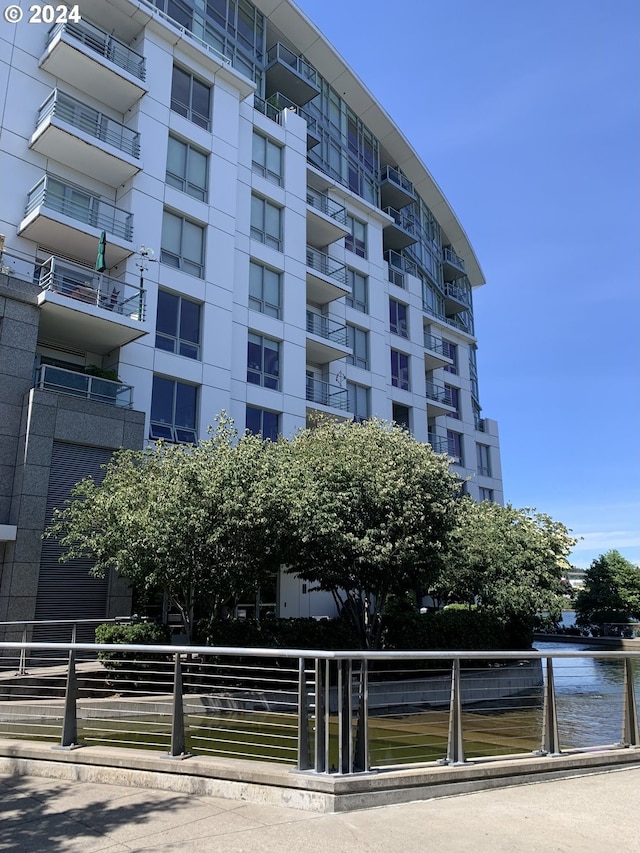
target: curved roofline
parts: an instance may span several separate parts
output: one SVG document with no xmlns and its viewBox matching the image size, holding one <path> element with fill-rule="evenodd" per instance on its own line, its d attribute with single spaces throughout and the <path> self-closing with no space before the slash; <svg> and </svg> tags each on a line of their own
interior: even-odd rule
<svg viewBox="0 0 640 853">
<path fill-rule="evenodd" d="M 292 0 L 252 0 L 255 4 L 276 28 L 280 30 L 343 98 L 393 157 L 393 165 L 398 166 L 414 185 L 416 191 L 433 213 L 454 249 L 463 258 L 470 283 L 475 287 L 485 283 L 485 278 L 471 243 L 453 209 L 435 180 L 409 141 L 370 91 L 317 27 Z"/>
</svg>

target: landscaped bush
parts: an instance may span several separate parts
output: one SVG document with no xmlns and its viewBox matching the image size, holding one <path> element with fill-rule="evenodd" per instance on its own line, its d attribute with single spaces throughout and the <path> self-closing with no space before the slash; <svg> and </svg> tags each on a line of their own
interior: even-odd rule
<svg viewBox="0 0 640 853">
<path fill-rule="evenodd" d="M 383 624 L 383 647 L 387 649 L 406 650 L 493 650 L 530 649 L 532 641 L 532 625 L 514 620 L 505 622 L 491 614 L 464 606 L 458 607 L 452 606 L 439 611 L 422 614 L 414 612 L 395 613 L 385 616 Z"/>
<path fill-rule="evenodd" d="M 165 685 L 172 675 L 172 671 L 167 664 L 171 659 L 171 655 L 146 654 L 139 652 L 100 652 L 97 656 L 109 673 L 108 683 L 118 685 L 118 689 L 146 690 L 165 689 Z M 97 626 L 95 634 L 97 644 L 162 645 L 168 644 L 170 638 L 168 626 L 150 622 L 136 623 L 105 623 Z"/>
</svg>

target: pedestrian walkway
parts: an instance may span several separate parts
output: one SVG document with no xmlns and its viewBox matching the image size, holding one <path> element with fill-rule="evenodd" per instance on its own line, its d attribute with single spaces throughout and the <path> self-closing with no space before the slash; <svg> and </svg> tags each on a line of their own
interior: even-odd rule
<svg viewBox="0 0 640 853">
<path fill-rule="evenodd" d="M 127 853 L 133 851 L 252 853 L 418 853 L 425 850 L 440 853 L 597 853 L 607 850 L 634 851 L 640 849 L 640 767 L 532 784 L 340 814 L 318 814 L 285 807 L 88 782 L 69 782 L 39 777 L 0 775 L 0 850 L 15 853 L 62 853 L 68 851 L 87 853 Z"/>
</svg>

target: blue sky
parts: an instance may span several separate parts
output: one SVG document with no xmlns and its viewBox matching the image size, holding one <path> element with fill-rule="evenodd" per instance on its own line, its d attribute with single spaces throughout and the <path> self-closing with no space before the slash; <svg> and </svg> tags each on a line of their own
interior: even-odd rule
<svg viewBox="0 0 640 853">
<path fill-rule="evenodd" d="M 330 40 L 406 135 L 456 211 L 475 249 L 488 283 L 474 294 L 482 413 L 499 421 L 506 500 L 519 507 L 530 506 L 554 516 L 582 537 L 571 557 L 573 565 L 585 567 L 601 552 L 614 548 L 640 564 L 640 5 L 636 0 L 490 0 L 297 0 L 299 6 Z"/>
</svg>

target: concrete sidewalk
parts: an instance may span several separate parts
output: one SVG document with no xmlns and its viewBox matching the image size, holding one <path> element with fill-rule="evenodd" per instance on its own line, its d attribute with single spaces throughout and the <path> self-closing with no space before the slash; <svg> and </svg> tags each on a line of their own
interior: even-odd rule
<svg viewBox="0 0 640 853">
<path fill-rule="evenodd" d="M 144 850 L 186 852 L 219 851 L 226 853 L 351 853 L 357 851 L 393 853 L 415 853 L 419 851 L 491 853 L 551 853 L 601 853 L 606 850 L 640 851 L 640 767 L 572 778 L 518 786 L 342 814 L 319 814 L 269 805 L 88 782 L 69 782 L 37 777 L 0 775 L 0 850 L 15 853 L 56 853 L 68 851 L 119 853 Z"/>
</svg>

